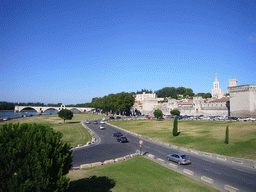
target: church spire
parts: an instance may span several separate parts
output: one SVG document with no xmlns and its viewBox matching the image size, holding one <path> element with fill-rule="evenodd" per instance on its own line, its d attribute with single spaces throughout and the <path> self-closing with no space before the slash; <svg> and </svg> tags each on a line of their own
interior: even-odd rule
<svg viewBox="0 0 256 192">
<path fill-rule="evenodd" d="M 217 79 L 217 72 L 215 75 L 215 81 L 219 81 Z"/>
</svg>

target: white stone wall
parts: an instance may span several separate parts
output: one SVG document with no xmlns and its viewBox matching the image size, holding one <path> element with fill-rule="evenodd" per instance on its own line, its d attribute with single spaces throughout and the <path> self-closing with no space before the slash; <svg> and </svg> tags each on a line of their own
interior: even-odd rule
<svg viewBox="0 0 256 192">
<path fill-rule="evenodd" d="M 246 117 L 256 117 L 256 85 L 243 85 L 239 86 L 227 87 L 230 94 L 230 114 L 231 116 Z"/>
</svg>

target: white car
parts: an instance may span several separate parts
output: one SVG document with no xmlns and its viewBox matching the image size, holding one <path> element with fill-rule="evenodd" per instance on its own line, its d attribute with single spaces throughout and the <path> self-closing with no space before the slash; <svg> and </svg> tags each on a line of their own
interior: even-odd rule
<svg viewBox="0 0 256 192">
<path fill-rule="evenodd" d="M 84 122 L 87 124 L 91 124 L 90 123 L 88 120 Z"/>
<path fill-rule="evenodd" d="M 252 121 L 256 121 L 256 118 L 250 117 L 249 120 Z"/>
<path fill-rule="evenodd" d="M 3 117 L 3 121 L 6 121 L 10 119 L 8 116 L 4 118 Z"/>
<path fill-rule="evenodd" d="M 210 120 L 210 117 L 204 117 L 203 120 Z"/>
<path fill-rule="evenodd" d="M 103 120 L 100 121 L 101 124 L 105 124 L 105 121 Z"/>
<path fill-rule="evenodd" d="M 100 130 L 102 130 L 106 129 L 103 125 L 99 125 Z"/>
</svg>

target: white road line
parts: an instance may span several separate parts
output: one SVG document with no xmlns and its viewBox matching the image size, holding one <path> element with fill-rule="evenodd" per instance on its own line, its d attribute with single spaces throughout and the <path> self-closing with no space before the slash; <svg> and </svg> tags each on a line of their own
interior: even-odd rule
<svg viewBox="0 0 256 192">
<path fill-rule="evenodd" d="M 249 172 L 238 168 L 231 168 L 242 172 L 248 173 L 251 174 L 253 174 Z"/>
<path fill-rule="evenodd" d="M 211 170 L 206 168 L 205 170 L 215 173 L 219 175 L 221 175 L 221 173 L 217 172 Z"/>
<path fill-rule="evenodd" d="M 203 160 L 208 162 L 215 163 L 215 162 L 204 158 L 200 158 Z"/>
</svg>

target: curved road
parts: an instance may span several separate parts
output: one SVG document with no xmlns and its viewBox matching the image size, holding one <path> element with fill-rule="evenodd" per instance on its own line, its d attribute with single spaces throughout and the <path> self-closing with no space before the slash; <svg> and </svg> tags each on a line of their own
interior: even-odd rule
<svg viewBox="0 0 256 192">
<path fill-rule="evenodd" d="M 92 120 L 91 123 L 86 125 L 100 137 L 100 143 L 77 149 L 72 149 L 75 151 L 73 161 L 73 167 L 77 167 L 83 164 L 91 163 L 96 162 L 103 162 L 106 160 L 113 159 L 134 153 L 139 149 L 139 142 L 140 138 L 128 133 L 122 131 L 108 124 L 103 125 L 107 128 L 104 130 L 99 130 L 99 124 L 94 124 Z M 195 175 L 202 175 L 214 179 L 214 186 L 218 189 L 224 192 L 223 187 L 225 185 L 229 185 L 237 188 L 241 191 L 252 192 L 256 192 L 256 170 L 252 168 L 246 167 L 242 165 L 227 162 L 215 159 L 209 157 L 201 156 L 191 153 L 185 153 L 191 158 L 192 164 L 188 165 L 177 165 L 195 172 Z M 169 147 L 158 144 L 150 141 L 144 140 L 143 146 L 143 152 L 147 152 L 154 155 L 158 158 L 165 159 L 167 154 L 179 152 L 179 150 L 171 149 Z M 123 135 L 127 137 L 129 141 L 128 143 L 120 143 L 112 136 L 115 131 L 119 131 L 123 133 Z M 98 119 L 98 123 L 100 122 Z M 84 121 L 83 124 L 85 126 Z"/>
</svg>

